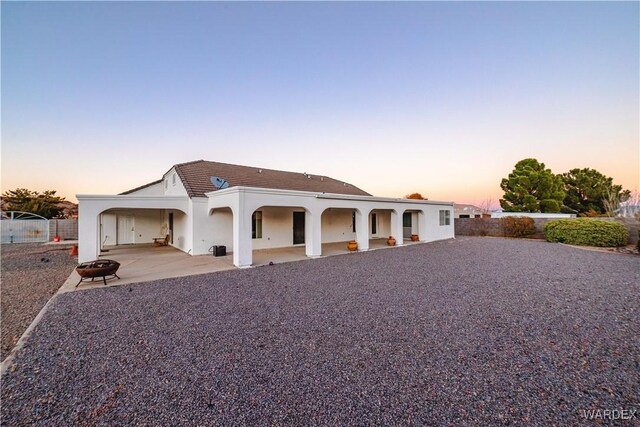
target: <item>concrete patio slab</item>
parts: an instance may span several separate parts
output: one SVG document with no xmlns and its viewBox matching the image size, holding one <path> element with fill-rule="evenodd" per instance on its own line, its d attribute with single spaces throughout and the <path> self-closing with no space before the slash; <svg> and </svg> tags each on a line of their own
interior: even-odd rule
<svg viewBox="0 0 640 427">
<path fill-rule="evenodd" d="M 133 245 L 109 247 L 107 252 L 102 252 L 100 259 L 110 259 L 121 263 L 118 273 L 119 279 L 107 280 L 108 285 L 124 285 L 132 283 L 152 281 L 164 278 L 173 278 L 221 271 L 235 268 L 232 263 L 232 257 L 228 255 L 224 257 L 203 256 L 192 256 L 170 246 L 160 247 L 155 247 L 151 244 Z M 98 277 L 95 281 L 84 281 L 76 288 L 80 278 L 75 270 L 60 289 L 60 293 L 95 288 L 104 286 L 102 279 Z"/>
<path fill-rule="evenodd" d="M 119 279 L 115 278 L 107 281 L 108 286 L 117 286 L 133 283 L 153 281 L 159 279 L 181 277 L 234 269 L 233 258 L 230 252 L 224 257 L 214 257 L 210 255 L 192 256 L 170 246 L 156 247 L 151 244 L 140 244 L 136 245 L 111 246 L 101 253 L 100 259 L 110 259 L 121 263 L 118 273 Z M 253 251 L 253 267 L 267 265 L 271 262 L 275 264 L 310 259 L 306 256 L 304 244 L 299 246 L 258 250 Z M 61 288 L 60 293 L 104 287 L 104 283 L 101 278 L 97 278 L 93 281 L 85 281 L 76 287 L 81 277 L 74 270 Z M 322 244 L 322 257 L 347 254 L 351 253 L 346 249 L 347 242 Z M 370 250 L 385 249 L 391 249 L 386 243 L 386 238 L 370 239 Z M 405 245 L 419 243 L 406 240 Z"/>
</svg>

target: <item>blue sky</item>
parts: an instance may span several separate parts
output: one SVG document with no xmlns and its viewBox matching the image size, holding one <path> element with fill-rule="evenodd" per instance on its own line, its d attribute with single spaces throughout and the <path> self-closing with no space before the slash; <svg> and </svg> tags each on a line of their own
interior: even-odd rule
<svg viewBox="0 0 640 427">
<path fill-rule="evenodd" d="M 379 196 L 400 196 L 417 190 L 432 199 L 477 203 L 502 196 L 498 184 L 521 158 L 536 157 L 558 174 L 575 167 L 594 167 L 631 190 L 639 189 L 639 105 L 639 2 L 597 3 L 375 3 L 72 2 L 2 3 L 2 190 L 24 187 L 40 190 L 55 189 L 72 201 L 77 193 L 117 193 L 159 178 L 174 163 L 202 159 L 327 175 L 350 182 Z"/>
</svg>

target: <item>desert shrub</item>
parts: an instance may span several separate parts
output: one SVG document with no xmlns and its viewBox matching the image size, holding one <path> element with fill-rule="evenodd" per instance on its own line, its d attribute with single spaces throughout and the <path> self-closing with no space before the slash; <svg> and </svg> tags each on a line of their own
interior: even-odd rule
<svg viewBox="0 0 640 427">
<path fill-rule="evenodd" d="M 505 237 L 524 237 L 532 235 L 535 233 L 535 224 L 533 219 L 529 217 L 516 217 L 508 216 L 501 219 L 502 226 L 504 233 Z"/>
<path fill-rule="evenodd" d="M 588 218 L 578 218 L 576 219 L 563 219 L 551 221 L 544 225 L 544 231 L 545 239 L 550 242 L 558 242 L 576 245 L 590 246 L 611 247 L 626 245 L 628 235 L 628 231 L 624 225 L 620 223 Z"/>
</svg>

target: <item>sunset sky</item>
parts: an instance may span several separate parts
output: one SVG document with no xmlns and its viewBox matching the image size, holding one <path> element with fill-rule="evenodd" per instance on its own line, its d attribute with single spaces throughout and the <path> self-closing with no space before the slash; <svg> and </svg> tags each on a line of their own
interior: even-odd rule
<svg viewBox="0 0 640 427">
<path fill-rule="evenodd" d="M 347 181 L 377 196 L 399 196 L 418 191 L 432 199 L 480 204 L 491 197 L 496 205 L 502 194 L 498 184 L 521 158 L 535 157 L 558 174 L 577 167 L 593 167 L 633 191 L 640 187 L 639 2 L 342 3 L 108 2 L 2 2 L 2 191 L 23 187 L 35 190 L 53 189 L 74 202 L 76 194 L 114 194 L 157 179 L 175 163 L 201 159 L 325 175 Z"/>
</svg>

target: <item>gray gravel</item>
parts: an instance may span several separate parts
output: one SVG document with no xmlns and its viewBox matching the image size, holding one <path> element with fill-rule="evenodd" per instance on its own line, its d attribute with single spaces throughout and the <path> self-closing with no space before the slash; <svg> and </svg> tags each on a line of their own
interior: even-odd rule
<svg viewBox="0 0 640 427">
<path fill-rule="evenodd" d="M 77 256 L 69 256 L 70 245 L 57 246 L 38 244 L 2 244 L 1 249 L 0 276 L 1 312 L 1 335 L 0 360 L 4 359 L 11 351 L 20 337 L 46 303 L 62 285 L 77 265 Z"/>
<path fill-rule="evenodd" d="M 574 425 L 584 423 L 582 409 L 640 409 L 640 257 L 588 251 L 545 242 L 465 237 L 457 240 L 234 271 L 158 281 L 154 283 L 89 290 L 62 295 L 18 356 L 15 370 L 2 379 L 2 425 L 359 425 Z"/>
</svg>

